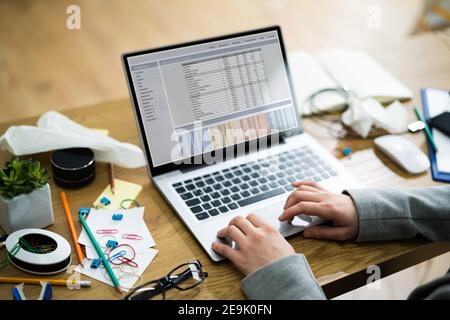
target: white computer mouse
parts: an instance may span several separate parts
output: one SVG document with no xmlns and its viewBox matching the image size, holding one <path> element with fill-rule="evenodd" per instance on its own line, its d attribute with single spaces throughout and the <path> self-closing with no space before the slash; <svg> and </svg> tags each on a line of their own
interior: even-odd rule
<svg viewBox="0 0 450 320">
<path fill-rule="evenodd" d="M 389 157 L 401 167 L 409 173 L 412 174 L 418 174 L 424 172 L 430 167 L 430 163 L 428 157 L 414 144 L 408 140 L 398 135 L 384 135 L 386 136 L 379 137 L 374 140 L 375 146 Z"/>
</svg>

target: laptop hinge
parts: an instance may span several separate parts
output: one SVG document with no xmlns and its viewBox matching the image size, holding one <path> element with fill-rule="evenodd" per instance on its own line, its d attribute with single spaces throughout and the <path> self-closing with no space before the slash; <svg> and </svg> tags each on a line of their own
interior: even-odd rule
<svg viewBox="0 0 450 320">
<path fill-rule="evenodd" d="M 206 166 L 213 165 L 226 161 L 224 157 L 222 157 L 222 160 L 215 162 L 211 164 L 201 163 L 201 156 L 198 156 L 199 162 L 198 160 L 197 164 L 187 165 L 182 166 L 179 170 L 184 173 L 189 172 L 206 167 Z M 278 135 L 278 140 L 275 144 L 274 141 L 264 148 L 270 148 L 270 147 L 286 143 L 284 138 L 281 134 L 279 137 Z M 237 157 L 243 155 L 243 154 L 237 154 L 237 151 L 234 155 L 234 157 Z M 247 150 L 246 150 L 244 154 L 247 154 L 251 153 L 253 151 Z M 256 151 L 261 150 L 259 147 Z"/>
</svg>

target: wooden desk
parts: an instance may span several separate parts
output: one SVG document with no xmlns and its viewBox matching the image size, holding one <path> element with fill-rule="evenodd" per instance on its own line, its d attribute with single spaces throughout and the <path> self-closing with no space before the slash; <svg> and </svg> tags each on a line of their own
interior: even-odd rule
<svg viewBox="0 0 450 320">
<path fill-rule="evenodd" d="M 145 220 L 156 242 L 156 247 L 160 251 L 143 276 L 144 280 L 151 280 L 162 276 L 178 264 L 194 259 L 199 259 L 210 275 L 206 282 L 183 296 L 173 289 L 168 293 L 167 298 L 223 299 L 240 299 L 244 297 L 240 289 L 239 282 L 242 277 L 229 261 L 214 263 L 210 260 L 152 185 L 149 179 L 145 168 L 130 170 L 116 167 L 116 174 L 118 178 L 144 185 L 144 189 L 137 200 L 145 207 Z M 304 253 L 317 277 L 321 277 L 339 272 L 354 273 L 372 264 L 376 264 L 417 248 L 427 243 L 424 239 L 418 238 L 403 241 L 368 243 L 339 242 L 304 239 L 298 235 L 288 239 L 297 252 Z M 450 49 L 438 39 L 434 37 L 420 37 L 403 42 L 403 51 L 392 51 L 392 56 L 388 57 L 382 53 L 374 56 L 383 60 L 384 64 L 389 70 L 393 69 L 396 75 L 412 89 L 416 97 L 412 102 L 420 104 L 418 90 L 423 85 L 447 87 L 450 79 L 448 56 Z M 106 128 L 110 130 L 110 135 L 122 141 L 139 144 L 137 130 L 128 98 L 96 105 L 70 110 L 64 113 L 72 119 L 90 128 Z M 93 184 L 79 190 L 67 191 L 73 213 L 80 207 L 90 206 L 99 194 L 108 183 L 108 170 L 106 164 L 99 163 L 97 167 L 97 175 Z M 70 290 L 63 287 L 54 287 L 54 299 L 117 299 L 121 296 L 110 286 L 94 281 L 92 289 Z M 348 140 L 336 140 L 327 135 L 325 130 L 307 118 L 304 122 L 304 129 L 313 135 L 326 148 L 330 151 L 340 147 L 351 146 L 355 151 L 370 148 L 373 144 L 371 140 L 354 139 Z M 61 189 L 51 182 L 53 205 L 55 216 L 55 224 L 47 229 L 65 236 L 70 242 L 70 236 L 59 195 Z M 405 176 L 392 162 L 381 155 L 377 155 L 401 180 L 394 185 L 421 186 L 435 185 L 428 173 L 413 178 Z M 441 51 L 435 52 L 434 59 L 416 60 L 423 47 L 432 49 L 438 47 Z M 4 132 L 11 124 L 36 124 L 36 118 L 28 118 L 21 121 L 0 124 L 0 133 Z M 9 266 L 0 271 L 3 276 L 29 276 Z M 10 299 L 10 284 L 1 284 L 0 291 L 0 299 Z M 425 149 L 425 140 L 423 134 L 407 135 L 417 144 Z M 39 154 L 32 157 L 41 161 L 45 167 L 50 167 L 48 154 Z M 28 286 L 30 295 L 37 294 L 38 290 L 36 286 Z M 2 152 L 0 158 L 2 164 L 11 156 Z M 5 250 L 0 251 L 0 260 L 5 259 Z M 392 181 L 384 181 L 384 186 L 392 185 Z M 69 274 L 61 274 L 56 277 L 67 277 Z M 411 120 L 415 118 L 409 108 Z M 400 46 L 391 50 L 400 50 Z M 426 78 L 429 82 L 421 82 Z M 374 162 L 379 158 L 373 157 Z"/>
</svg>

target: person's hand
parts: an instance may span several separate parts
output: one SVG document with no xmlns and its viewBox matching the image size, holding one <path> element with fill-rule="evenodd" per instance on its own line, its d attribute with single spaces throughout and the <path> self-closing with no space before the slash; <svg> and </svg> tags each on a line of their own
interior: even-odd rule
<svg viewBox="0 0 450 320">
<path fill-rule="evenodd" d="M 291 184 L 298 189 L 293 191 L 287 200 L 282 214 L 279 218 L 280 221 L 291 221 L 295 216 L 303 214 L 310 216 L 317 216 L 326 220 L 331 220 L 334 226 L 314 226 L 307 229 L 302 233 L 305 238 L 344 240 L 355 238 L 358 232 L 358 217 L 356 208 L 351 197 L 344 194 L 337 194 L 329 192 L 318 184 L 310 181 L 296 181 Z"/>
<path fill-rule="evenodd" d="M 219 238 L 223 238 L 230 237 L 239 247 L 235 249 L 228 245 L 216 241 L 212 244 L 212 248 L 217 252 L 228 258 L 245 276 L 255 271 L 259 268 L 276 260 L 295 253 L 294 249 L 284 238 L 279 231 L 267 223 L 261 217 L 251 214 L 245 218 L 241 216 L 237 216 L 231 220 L 228 226 L 216 233 Z"/>
</svg>

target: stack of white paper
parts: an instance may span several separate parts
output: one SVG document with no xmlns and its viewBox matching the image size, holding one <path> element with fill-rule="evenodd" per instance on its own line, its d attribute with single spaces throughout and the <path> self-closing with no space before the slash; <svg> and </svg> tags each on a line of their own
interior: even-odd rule
<svg viewBox="0 0 450 320">
<path fill-rule="evenodd" d="M 119 245 L 126 244 L 132 247 L 137 255 L 133 260 L 138 266 L 133 268 L 126 266 L 118 266 L 112 265 L 114 271 L 122 287 L 129 290 L 139 278 L 151 262 L 156 255 L 158 251 L 151 248 L 155 243 L 143 219 L 144 211 L 143 207 L 129 209 L 91 209 L 86 221 L 96 240 L 105 252 L 107 252 L 106 244 L 108 240 L 113 240 L 117 241 Z M 77 242 L 85 246 L 86 258 L 83 264 L 84 268 L 80 266 L 77 267 L 76 271 L 103 282 L 112 285 L 112 282 L 109 277 L 104 268 L 91 268 L 91 264 L 93 260 L 99 258 L 85 230 L 83 229 Z M 112 220 L 113 214 L 123 214 L 122 220 Z M 128 239 L 123 237 L 130 234 L 137 235 L 137 239 Z M 134 275 L 125 274 L 131 270 Z M 123 272 L 125 268 L 129 269 Z"/>
</svg>

